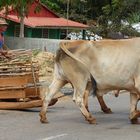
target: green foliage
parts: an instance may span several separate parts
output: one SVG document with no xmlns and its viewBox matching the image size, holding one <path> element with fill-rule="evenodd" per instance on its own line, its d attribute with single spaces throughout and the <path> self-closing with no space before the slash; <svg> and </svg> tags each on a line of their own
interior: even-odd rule
<svg viewBox="0 0 140 140">
<path fill-rule="evenodd" d="M 66 3 L 67 5 L 66 0 L 40 0 L 40 2 L 44 4 L 59 15 L 60 16 L 66 17 L 65 16 L 67 15 L 65 14 L 66 12 L 65 13 L 66 7 Z"/>
<path fill-rule="evenodd" d="M 139 37 L 140 37 L 140 33 L 138 32 L 130 26 L 125 26 L 119 31 L 122 33 L 128 36 Z"/>
<path fill-rule="evenodd" d="M 136 23 L 140 22 L 140 13 L 138 12 L 136 13 L 130 13 L 127 19 L 127 20 L 130 24 L 135 23 Z"/>
<path fill-rule="evenodd" d="M 67 10 L 69 19 L 80 22 L 84 23 L 88 23 L 89 20 L 96 20 L 97 22 L 96 31 L 106 36 L 109 31 L 118 32 L 120 31 L 127 34 L 130 32 L 132 33 L 133 31 L 127 27 L 127 29 L 122 23 L 122 21 L 125 22 L 129 23 L 130 26 L 133 23 L 140 22 L 140 0 L 40 0 L 40 1 L 52 10 L 58 15 L 66 18 L 67 16 Z M 35 0 L 0 0 L 0 8 L 5 7 L 7 8 L 7 6 L 11 5 L 16 9 L 19 16 L 19 17 L 28 15 L 29 5 Z M 38 12 L 40 7 L 36 7 L 36 12 Z"/>
<path fill-rule="evenodd" d="M 31 4 L 35 1 L 33 0 L 1 0 L 0 3 L 0 8 L 11 6 L 16 10 L 20 18 L 20 16 L 27 16 L 28 15 L 29 7 L 30 9 L 30 4 Z"/>
<path fill-rule="evenodd" d="M 128 32 L 131 32 L 131 34 L 135 34 L 136 31 L 133 31 L 133 29 L 131 29 L 130 26 L 126 28 L 124 25 L 125 22 L 131 25 L 132 23 L 139 22 L 140 20 L 140 14 L 139 16 L 140 10 L 140 1 L 138 0 L 111 0 L 108 4 L 102 7 L 103 13 L 98 19 L 99 19 L 99 24 L 103 26 L 104 26 L 105 33 L 108 28 L 108 32 L 115 31 L 113 32 L 118 32 L 120 31 L 124 33 L 124 34 L 128 34 Z M 130 28 L 130 30 L 128 29 Z"/>
<path fill-rule="evenodd" d="M 56 11 L 60 10 L 60 6 L 57 4 L 59 4 L 57 0 L 56 1 L 52 0 L 41 0 L 41 2 L 45 4 L 45 5 L 55 11 Z"/>
</svg>

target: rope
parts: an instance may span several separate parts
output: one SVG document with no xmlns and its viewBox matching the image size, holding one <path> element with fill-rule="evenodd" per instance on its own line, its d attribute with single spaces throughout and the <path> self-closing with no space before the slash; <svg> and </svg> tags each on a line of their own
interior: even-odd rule
<svg viewBox="0 0 140 140">
<path fill-rule="evenodd" d="M 31 62 L 31 67 L 33 79 L 34 84 L 35 88 L 35 94 L 37 97 L 37 87 L 35 75 L 34 67 L 32 61 Z"/>
</svg>

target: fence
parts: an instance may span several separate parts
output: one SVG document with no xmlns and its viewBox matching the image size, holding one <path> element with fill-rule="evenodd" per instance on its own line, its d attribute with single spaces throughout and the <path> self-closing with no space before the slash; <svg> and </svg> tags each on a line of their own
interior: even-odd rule
<svg viewBox="0 0 140 140">
<path fill-rule="evenodd" d="M 59 42 L 62 40 L 51 39 L 47 39 L 33 38 L 26 38 L 10 37 L 5 37 L 5 44 L 9 47 L 7 48 L 14 49 L 39 49 L 43 51 L 44 50 L 46 50 L 50 52 L 55 53 L 59 46 Z"/>
</svg>

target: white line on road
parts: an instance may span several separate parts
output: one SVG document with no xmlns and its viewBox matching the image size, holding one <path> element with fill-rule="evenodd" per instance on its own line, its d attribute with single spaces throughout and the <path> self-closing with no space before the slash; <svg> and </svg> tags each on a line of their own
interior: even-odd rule
<svg viewBox="0 0 140 140">
<path fill-rule="evenodd" d="M 52 136 L 42 139 L 43 140 L 50 140 L 54 139 L 68 135 L 69 134 L 59 134 L 61 135 Z"/>
</svg>

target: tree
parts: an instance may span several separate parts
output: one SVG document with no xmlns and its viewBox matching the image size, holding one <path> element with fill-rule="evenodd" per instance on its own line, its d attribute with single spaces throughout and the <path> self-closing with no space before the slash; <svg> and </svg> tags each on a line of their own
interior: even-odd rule
<svg viewBox="0 0 140 140">
<path fill-rule="evenodd" d="M 27 18 L 30 6 L 34 1 L 35 0 L 1 0 L 0 3 L 0 8 L 4 8 L 5 7 L 7 12 L 8 12 L 8 8 L 9 6 L 13 8 L 17 13 L 20 20 L 20 35 L 18 36 L 23 37 L 24 37 L 24 20 L 26 16 Z"/>
<path fill-rule="evenodd" d="M 110 0 L 110 2 L 106 4 L 106 5 L 102 7 L 103 13 L 100 17 L 99 20 L 102 25 L 104 25 L 104 28 L 114 31 L 121 31 L 124 27 L 124 23 L 128 23 L 127 22 L 130 24 L 134 22 L 139 22 L 140 20 L 140 15 L 139 17 L 140 9 L 140 1 L 138 0 Z"/>
<path fill-rule="evenodd" d="M 68 5 L 67 5 L 69 1 L 69 20 L 70 19 L 75 21 L 84 22 L 87 20 L 86 15 L 87 15 L 86 13 L 86 9 L 87 5 L 86 7 L 87 0 L 41 0 L 42 4 L 43 3 L 58 14 L 58 15 L 63 17 L 66 18 L 67 18 L 67 7 Z"/>
<path fill-rule="evenodd" d="M 65 9 L 65 5 L 67 1 L 68 0 L 40 0 L 40 2 L 44 4 L 48 7 L 59 15 L 61 16 L 65 16 L 65 12 L 64 14 Z"/>
<path fill-rule="evenodd" d="M 125 22 L 131 23 L 138 22 L 140 21 L 140 0 L 41 0 L 39 1 L 41 2 L 47 6 L 55 12 L 60 16 L 67 18 L 67 2 L 69 1 L 69 19 L 80 22 L 84 23 L 88 23 L 88 20 L 92 22 L 90 23 L 96 23 L 92 21 L 97 21 L 98 26 L 99 28 L 99 32 L 103 32 L 105 35 L 109 32 L 112 31 L 119 32 L 117 31 L 122 31 L 124 28 L 123 24 L 122 26 L 122 21 Z M 0 0 L 0 8 L 4 6 L 7 7 L 7 5 L 12 5 L 16 10 L 20 19 L 22 25 L 23 22 L 25 17 L 28 16 L 29 5 L 35 0 Z M 23 30 L 22 27 L 21 30 Z M 19 35 L 22 36 L 24 35 Z"/>
<path fill-rule="evenodd" d="M 12 0 L 13 2 L 13 7 L 14 9 L 18 14 L 20 21 L 20 35 L 18 36 L 23 37 L 24 37 L 24 20 L 26 16 L 27 18 L 28 14 L 28 13 L 30 6 L 34 1 L 35 0 L 27 0 L 29 1 L 21 0 L 16 1 L 18 0 Z"/>
</svg>

